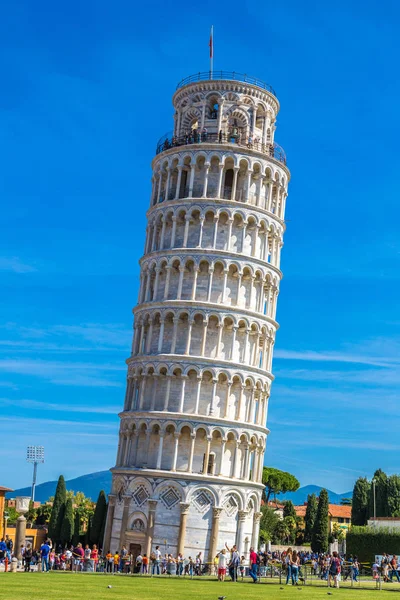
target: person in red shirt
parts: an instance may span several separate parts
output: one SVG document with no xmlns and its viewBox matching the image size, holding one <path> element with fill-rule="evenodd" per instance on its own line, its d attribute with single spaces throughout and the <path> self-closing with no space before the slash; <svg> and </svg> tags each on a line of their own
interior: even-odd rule
<svg viewBox="0 0 400 600">
<path fill-rule="evenodd" d="M 95 573 L 97 571 L 98 559 L 98 551 L 97 546 L 95 543 L 91 551 L 91 560 L 93 560 L 93 569 Z"/>
<path fill-rule="evenodd" d="M 255 584 L 258 580 L 257 572 L 258 568 L 258 556 L 256 552 L 255 553 L 254 548 L 250 548 L 250 565 L 249 574 L 252 578 Z"/>
</svg>

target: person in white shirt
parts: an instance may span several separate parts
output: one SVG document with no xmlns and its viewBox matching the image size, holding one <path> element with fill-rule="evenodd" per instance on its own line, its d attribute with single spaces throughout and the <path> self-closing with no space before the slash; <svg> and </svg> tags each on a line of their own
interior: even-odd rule
<svg viewBox="0 0 400 600">
<path fill-rule="evenodd" d="M 224 548 L 218 555 L 218 580 L 223 582 L 225 580 L 227 563 L 227 558 L 226 551 Z"/>
</svg>

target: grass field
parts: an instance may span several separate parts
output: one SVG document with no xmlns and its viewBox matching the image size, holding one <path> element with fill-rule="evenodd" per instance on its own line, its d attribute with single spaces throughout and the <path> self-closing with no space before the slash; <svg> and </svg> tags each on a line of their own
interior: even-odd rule
<svg viewBox="0 0 400 600">
<path fill-rule="evenodd" d="M 247 581 L 235 583 L 228 582 L 222 583 L 206 579 L 178 579 L 135 577 L 117 575 L 62 573 L 0 573 L 0 600 L 115 600 L 119 599 L 136 600 L 217 600 L 220 595 L 226 596 L 226 600 L 253 600 L 266 598 L 267 600 L 310 599 L 326 599 L 329 591 L 334 598 L 344 600 L 357 600 L 387 596 L 387 593 L 395 591 L 400 592 L 400 585 L 389 585 L 381 592 L 375 589 L 372 582 L 364 583 L 369 589 L 343 587 L 339 590 L 331 589 L 321 585 L 313 585 L 299 588 L 272 583 L 252 584 Z"/>
</svg>

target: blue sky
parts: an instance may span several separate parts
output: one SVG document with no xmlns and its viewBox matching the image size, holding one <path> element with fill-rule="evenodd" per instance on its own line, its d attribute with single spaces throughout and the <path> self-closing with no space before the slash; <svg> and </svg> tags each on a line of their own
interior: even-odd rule
<svg viewBox="0 0 400 600">
<path fill-rule="evenodd" d="M 142 253 L 150 186 L 150 164 L 158 138 L 172 127 L 171 96 L 179 79 L 208 68 L 208 36 L 211 23 L 215 30 L 215 68 L 249 73 L 271 83 L 281 103 L 276 139 L 286 150 L 292 175 L 287 206 L 287 230 L 282 257 L 283 279 L 278 308 L 279 329 L 274 362 L 275 381 L 270 404 L 266 463 L 295 473 L 303 484 L 316 483 L 340 492 L 351 489 L 355 478 L 381 467 L 389 472 L 398 471 L 400 364 L 398 150 L 399 122 L 398 36 L 399 8 L 395 2 L 288 2 L 263 5 L 249 1 L 221 4 L 208 2 L 182 7 L 174 2 L 145 3 L 92 1 L 30 2 L 17 0 L 4 6 L 0 27 L 2 90 L 0 97 L 2 231 L 0 239 L 0 368 L 2 485 L 17 487 L 30 482 L 30 466 L 24 463 L 26 444 L 44 444 L 47 458 L 39 473 L 39 482 L 64 474 L 68 478 L 111 467 L 115 458 L 119 411 L 124 399 L 125 363 L 130 348 L 133 307 L 137 299 L 138 261 Z"/>
</svg>

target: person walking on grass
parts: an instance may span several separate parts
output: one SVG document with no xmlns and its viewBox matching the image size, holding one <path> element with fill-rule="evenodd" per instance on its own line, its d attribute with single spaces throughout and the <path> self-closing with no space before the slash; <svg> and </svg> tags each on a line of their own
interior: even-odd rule
<svg viewBox="0 0 400 600">
<path fill-rule="evenodd" d="M 251 578 L 252 578 L 254 583 L 257 583 L 258 579 L 257 573 L 258 561 L 258 556 L 256 552 L 254 550 L 251 546 L 250 551 L 250 567 L 249 574 Z"/>
<path fill-rule="evenodd" d="M 298 555 L 296 550 L 293 550 L 293 552 L 291 556 L 291 561 L 290 565 L 291 567 L 291 571 L 292 585 L 298 585 L 299 570 L 300 558 Z"/>
<path fill-rule="evenodd" d="M 329 567 L 328 585 L 331 587 L 339 588 L 339 576 L 341 571 L 340 560 L 338 554 L 335 550 L 332 555 Z M 331 584 L 333 579 L 333 585 Z"/>
<path fill-rule="evenodd" d="M 218 580 L 222 582 L 225 582 L 227 563 L 227 559 L 226 550 L 222 549 L 220 553 L 216 556 L 218 556 Z"/>
<path fill-rule="evenodd" d="M 49 570 L 49 561 L 50 547 L 47 541 L 47 540 L 41 545 L 40 549 L 41 563 L 41 568 L 42 572 L 48 572 Z"/>
<path fill-rule="evenodd" d="M 292 551 L 291 547 L 289 547 L 286 554 L 284 558 L 284 562 L 286 571 L 286 585 L 288 585 L 290 580 L 291 580 L 292 571 L 291 567 Z"/>
</svg>

